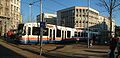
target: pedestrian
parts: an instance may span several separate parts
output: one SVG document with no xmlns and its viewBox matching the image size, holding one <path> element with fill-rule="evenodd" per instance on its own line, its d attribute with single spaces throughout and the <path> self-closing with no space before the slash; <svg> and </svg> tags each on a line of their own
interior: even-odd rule
<svg viewBox="0 0 120 58">
<path fill-rule="evenodd" d="M 94 35 L 92 39 L 93 40 L 93 44 L 97 43 L 96 42 L 96 36 Z"/>
<path fill-rule="evenodd" d="M 109 49 L 110 49 L 109 58 L 115 58 L 115 47 L 116 49 L 118 39 L 115 37 L 110 40 Z"/>
<path fill-rule="evenodd" d="M 120 53 L 120 38 L 118 38 L 117 47 L 117 53 L 118 51 L 116 58 L 119 58 L 120 56 L 119 57 Z"/>
<path fill-rule="evenodd" d="M 92 36 L 89 40 L 90 44 L 90 47 L 94 46 L 93 45 L 93 38 Z"/>
<path fill-rule="evenodd" d="M 4 34 L 4 38 L 6 38 L 7 37 L 5 32 Z"/>
</svg>

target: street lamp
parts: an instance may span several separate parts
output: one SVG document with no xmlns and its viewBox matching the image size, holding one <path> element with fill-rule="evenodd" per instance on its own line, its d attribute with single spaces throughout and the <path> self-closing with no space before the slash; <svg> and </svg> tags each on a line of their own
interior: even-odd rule
<svg viewBox="0 0 120 58">
<path fill-rule="evenodd" d="M 29 5 L 30 9 L 30 14 L 29 12 L 30 17 L 29 22 L 32 22 L 32 5 L 34 4 L 30 3 Z"/>
<path fill-rule="evenodd" d="M 32 0 L 31 0 L 29 4 L 30 12 L 29 10 L 29 15 L 30 17 L 29 22 L 32 22 L 32 5 L 34 5 L 34 3 L 38 3 L 40 1 L 36 1 L 32 2 Z"/>
</svg>

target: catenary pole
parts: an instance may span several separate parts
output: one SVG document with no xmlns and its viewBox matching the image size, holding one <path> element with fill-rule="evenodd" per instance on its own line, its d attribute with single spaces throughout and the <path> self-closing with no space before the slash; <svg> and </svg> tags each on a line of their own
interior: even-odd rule
<svg viewBox="0 0 120 58">
<path fill-rule="evenodd" d="M 88 0 L 88 13 L 87 11 L 88 15 L 87 20 L 87 25 L 88 37 L 88 49 L 90 46 L 90 40 L 89 42 L 90 38 L 90 36 L 89 32 L 90 34 L 89 29 L 89 14 L 90 4 L 90 0 Z"/>
<path fill-rule="evenodd" d="M 44 27 L 40 26 L 40 57 L 42 54 L 42 40 L 43 32 L 43 28 Z M 40 22 L 43 22 L 42 15 L 42 0 L 40 0 Z"/>
</svg>

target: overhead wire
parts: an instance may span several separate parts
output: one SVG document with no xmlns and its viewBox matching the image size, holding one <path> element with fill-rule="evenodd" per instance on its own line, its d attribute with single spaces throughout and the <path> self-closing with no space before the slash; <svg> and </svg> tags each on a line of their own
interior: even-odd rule
<svg viewBox="0 0 120 58">
<path fill-rule="evenodd" d="M 49 11 L 53 12 L 55 11 L 47 8 L 48 7 L 43 7 L 43 9 L 49 10 Z M 40 5 L 34 4 L 32 4 L 33 6 L 40 7 Z M 31 3 L 23 2 L 22 3 L 29 5 Z M 40 1 L 36 1 L 32 3 L 38 2 Z"/>
<path fill-rule="evenodd" d="M 32 4 L 40 2 L 40 0 L 38 0 L 33 2 L 32 3 Z"/>
<path fill-rule="evenodd" d="M 66 7 L 68 6 L 55 0 L 51 0 L 51 1 L 56 3 L 57 4 L 58 4 L 64 7 Z"/>
</svg>

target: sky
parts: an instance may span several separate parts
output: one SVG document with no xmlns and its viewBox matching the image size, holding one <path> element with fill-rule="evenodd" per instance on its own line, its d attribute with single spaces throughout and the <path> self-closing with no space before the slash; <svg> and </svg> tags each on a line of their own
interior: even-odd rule
<svg viewBox="0 0 120 58">
<path fill-rule="evenodd" d="M 74 6 L 88 6 L 88 0 L 42 0 L 43 7 L 42 8 L 44 13 L 56 13 L 56 11 L 66 8 Z M 21 12 L 24 24 L 26 22 L 28 22 L 28 20 L 30 17 L 30 12 L 29 3 L 31 3 L 32 1 L 33 4 L 31 10 L 32 8 L 32 14 L 31 18 L 32 16 L 32 21 L 35 21 L 36 17 L 40 12 L 40 4 L 39 0 L 21 0 Z M 107 16 L 108 16 L 107 12 L 103 12 L 106 10 L 104 8 L 97 5 L 98 4 L 98 0 L 90 0 L 90 7 L 94 9 L 95 9 L 100 12 L 100 15 Z M 113 17 L 113 18 L 115 21 L 116 25 L 120 26 L 120 22 L 119 24 L 120 21 L 119 16 L 120 15 L 119 12 L 116 12 Z M 34 1 L 36 3 L 33 3 Z"/>
</svg>

